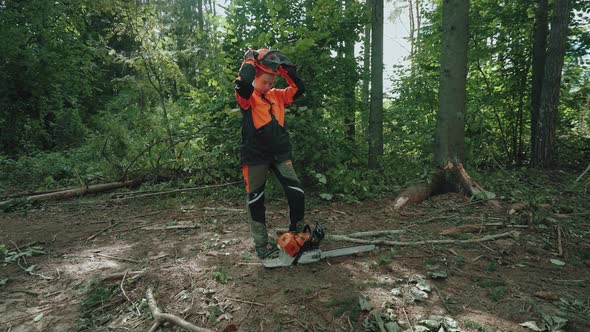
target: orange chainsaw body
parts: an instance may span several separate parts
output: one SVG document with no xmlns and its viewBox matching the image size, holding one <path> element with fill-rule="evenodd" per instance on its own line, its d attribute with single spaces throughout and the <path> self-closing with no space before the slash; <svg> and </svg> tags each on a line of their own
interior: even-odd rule
<svg viewBox="0 0 590 332">
<path fill-rule="evenodd" d="M 297 255 L 304 245 L 309 239 L 311 234 L 308 232 L 297 233 L 287 232 L 281 235 L 278 240 L 277 244 L 281 248 L 292 257 L 294 257 Z"/>
</svg>

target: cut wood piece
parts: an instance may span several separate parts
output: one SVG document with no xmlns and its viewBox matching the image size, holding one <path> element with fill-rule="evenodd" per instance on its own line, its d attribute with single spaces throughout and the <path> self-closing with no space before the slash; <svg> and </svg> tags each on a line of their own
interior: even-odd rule
<svg viewBox="0 0 590 332">
<path fill-rule="evenodd" d="M 396 200 L 394 207 L 395 211 L 401 208 L 407 204 L 417 203 L 421 202 L 431 196 L 433 191 L 433 184 L 421 183 L 409 187 L 400 194 Z"/>
<path fill-rule="evenodd" d="M 53 192 L 44 194 L 29 196 L 25 198 L 26 202 L 58 200 L 81 196 L 88 194 L 102 192 L 132 186 L 139 184 L 142 180 L 137 179 L 133 180 L 93 185 L 70 189 Z M 0 208 L 19 201 L 16 199 L 12 199 L 6 201 L 0 202 Z"/>
<path fill-rule="evenodd" d="M 533 294 L 536 296 L 536 297 L 550 301 L 558 301 L 560 298 L 561 297 L 556 294 L 548 291 L 540 291 Z"/>
</svg>

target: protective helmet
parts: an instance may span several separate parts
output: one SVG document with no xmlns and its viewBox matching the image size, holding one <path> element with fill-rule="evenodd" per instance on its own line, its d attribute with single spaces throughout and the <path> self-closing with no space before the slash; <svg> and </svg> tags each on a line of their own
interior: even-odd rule
<svg viewBox="0 0 590 332">
<path fill-rule="evenodd" d="M 291 65 L 291 62 L 280 52 L 276 50 L 271 50 L 265 48 L 257 50 L 256 64 L 258 68 L 267 73 L 274 75 L 278 75 L 278 70 L 281 64 Z"/>
</svg>

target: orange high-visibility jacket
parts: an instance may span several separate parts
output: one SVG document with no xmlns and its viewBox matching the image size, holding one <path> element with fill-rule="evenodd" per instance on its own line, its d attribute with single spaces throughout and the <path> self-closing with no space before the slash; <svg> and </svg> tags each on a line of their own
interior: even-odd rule
<svg viewBox="0 0 590 332">
<path fill-rule="evenodd" d="M 278 71 L 287 81 L 289 87 L 282 89 L 273 88 L 264 95 L 255 91 L 251 82 L 246 82 L 239 77 L 236 81 L 235 94 L 243 116 L 242 121 L 242 143 L 240 147 L 241 163 L 251 165 L 289 160 L 291 148 L 288 133 L 285 122 L 285 108 L 303 93 L 304 89 L 303 83 L 296 73 L 294 67 L 289 67 L 288 71 L 282 68 Z"/>
</svg>

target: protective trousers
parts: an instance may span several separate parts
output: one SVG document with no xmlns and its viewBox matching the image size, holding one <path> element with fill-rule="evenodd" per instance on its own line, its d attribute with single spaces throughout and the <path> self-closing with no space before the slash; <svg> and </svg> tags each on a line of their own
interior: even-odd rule
<svg viewBox="0 0 590 332">
<path fill-rule="evenodd" d="M 273 163 L 257 165 L 243 165 L 242 169 L 247 191 L 247 206 L 250 217 L 250 226 L 251 232 L 256 248 L 266 247 L 268 240 L 265 215 L 264 191 L 267 173 L 270 169 L 282 187 L 286 195 L 288 201 L 290 222 L 289 231 L 297 231 L 303 227 L 304 209 L 304 192 L 290 160 L 277 163 Z"/>
</svg>

